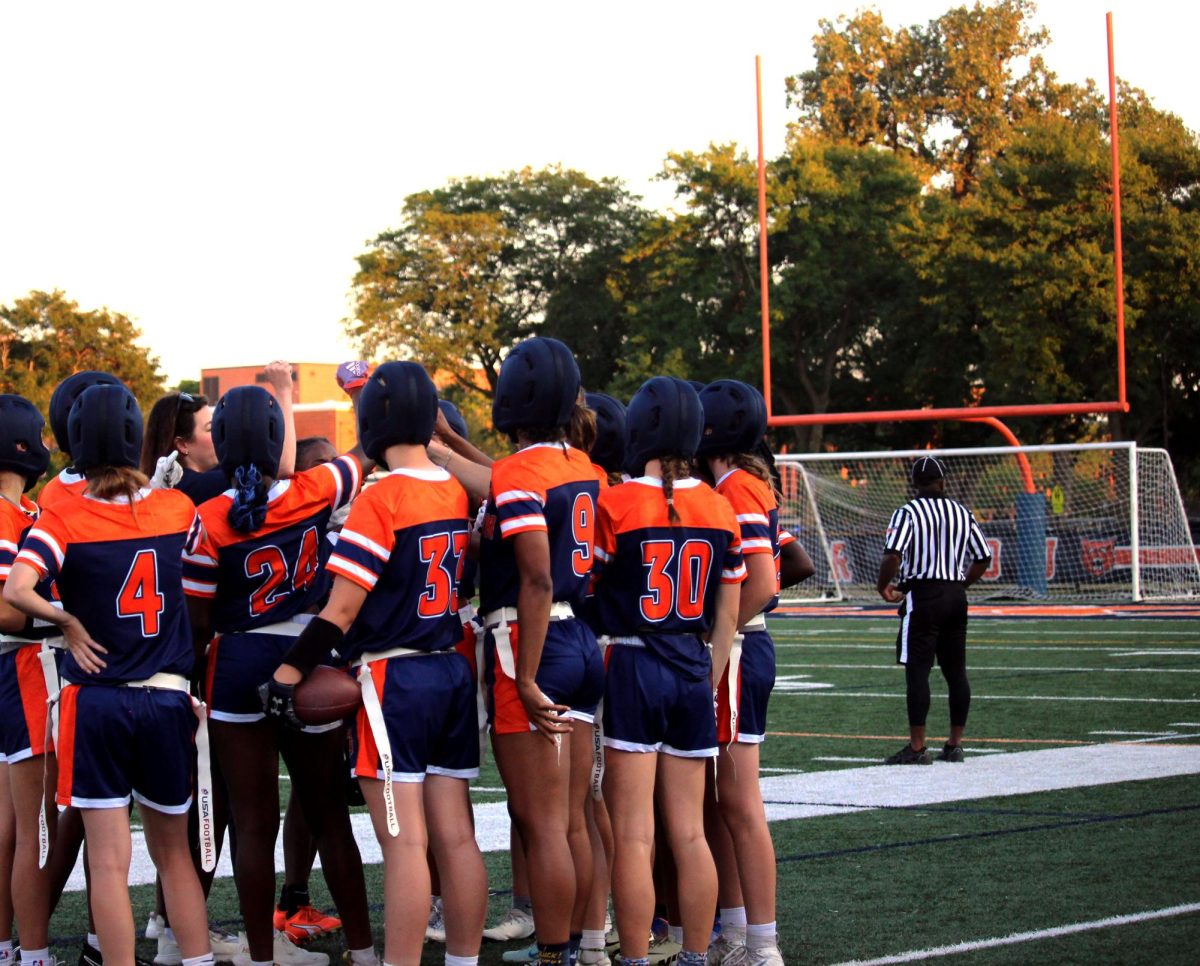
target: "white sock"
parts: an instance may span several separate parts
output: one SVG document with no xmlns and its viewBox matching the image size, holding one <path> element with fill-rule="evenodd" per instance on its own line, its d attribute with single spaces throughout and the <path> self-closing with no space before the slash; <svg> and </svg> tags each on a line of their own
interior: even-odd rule
<svg viewBox="0 0 1200 966">
<path fill-rule="evenodd" d="M 747 920 L 745 906 L 720 908 L 719 913 L 721 924 L 721 935 L 727 942 L 741 942 L 745 940 Z"/>
<path fill-rule="evenodd" d="M 678 943 L 682 945 L 683 933 L 683 927 L 668 924 L 668 938 L 670 941 Z"/>
<path fill-rule="evenodd" d="M 746 942 L 748 950 L 753 951 L 776 946 L 777 940 L 777 930 L 775 921 L 762 924 L 749 924 L 746 928 Z"/>
<path fill-rule="evenodd" d="M 21 954 L 21 960 L 22 966 L 34 966 L 34 964 L 49 964 L 50 960 L 50 955 L 48 947 L 43 949 L 27 950 L 22 947 Z"/>
<path fill-rule="evenodd" d="M 448 953 L 445 956 L 445 966 L 478 966 L 479 955 L 470 957 L 460 956 L 455 956 Z"/>
<path fill-rule="evenodd" d="M 0 962 L 11 960 L 13 955 L 13 944 L 11 940 L 0 941 Z"/>
<path fill-rule="evenodd" d="M 88 945 L 95 949 L 99 949 L 99 942 L 97 934 L 92 932 L 88 932 L 86 941 Z"/>
<path fill-rule="evenodd" d="M 214 963 L 213 954 L 210 952 L 201 956 L 193 957 L 186 957 L 182 958 L 182 966 L 213 966 Z"/>
<path fill-rule="evenodd" d="M 160 941 L 163 941 L 169 944 L 178 944 L 172 928 L 168 926 L 160 930 Z"/>
<path fill-rule="evenodd" d="M 273 960 L 269 960 L 267 961 L 251 961 L 251 966 L 273 966 Z"/>
<path fill-rule="evenodd" d="M 379 961 L 373 946 L 360 949 L 350 949 L 350 961 L 353 966 L 377 966 Z"/>
<path fill-rule="evenodd" d="M 583 929 L 582 933 L 581 944 L 581 949 L 589 949 L 596 950 L 605 948 L 605 933 L 604 929 L 596 930 Z"/>
</svg>

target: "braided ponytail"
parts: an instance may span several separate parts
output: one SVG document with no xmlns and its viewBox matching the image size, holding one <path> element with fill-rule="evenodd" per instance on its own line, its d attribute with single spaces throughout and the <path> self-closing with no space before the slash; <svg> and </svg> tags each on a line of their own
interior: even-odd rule
<svg viewBox="0 0 1200 966">
<path fill-rule="evenodd" d="M 267 486 L 258 468 L 253 465 L 236 467 L 233 481 L 235 494 L 227 515 L 230 524 L 236 531 L 248 533 L 258 530 L 264 522 L 267 510 Z"/>
<path fill-rule="evenodd" d="M 581 387 L 570 417 L 566 433 L 569 444 L 585 453 L 590 453 L 596 441 L 597 435 L 596 413 L 586 404 L 586 395 Z"/>
<path fill-rule="evenodd" d="M 660 460 L 662 489 L 666 500 L 668 512 L 668 519 L 671 526 L 679 525 L 682 521 L 674 505 L 674 484 L 677 479 L 685 479 L 690 477 L 691 466 L 690 460 L 680 457 L 665 457 Z"/>
</svg>

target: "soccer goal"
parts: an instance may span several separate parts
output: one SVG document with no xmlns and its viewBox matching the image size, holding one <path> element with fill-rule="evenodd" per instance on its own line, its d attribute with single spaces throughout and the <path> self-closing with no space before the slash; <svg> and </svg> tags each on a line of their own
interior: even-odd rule
<svg viewBox="0 0 1200 966">
<path fill-rule="evenodd" d="M 1140 449 L 1132 442 L 963 449 L 780 455 L 777 459 L 782 479 L 781 524 L 799 537 L 818 567 L 814 577 L 783 595 L 787 601 L 879 600 L 875 585 L 885 531 L 892 511 L 913 496 L 908 480 L 909 465 L 918 456 L 935 455 L 947 463 L 946 494 L 973 510 L 993 551 L 991 567 L 976 587 L 983 596 L 993 598 L 1082 601 L 1200 598 L 1200 569 L 1170 458 L 1164 449 Z"/>
</svg>

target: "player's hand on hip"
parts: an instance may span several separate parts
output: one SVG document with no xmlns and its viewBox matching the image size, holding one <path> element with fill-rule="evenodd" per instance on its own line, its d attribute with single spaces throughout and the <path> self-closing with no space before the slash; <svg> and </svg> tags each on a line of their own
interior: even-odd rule
<svg viewBox="0 0 1200 966">
<path fill-rule="evenodd" d="M 75 617 L 69 615 L 67 621 L 61 626 L 68 649 L 81 669 L 87 674 L 94 674 L 106 667 L 106 663 L 99 655 L 108 653 L 106 649 L 92 639 L 80 621 Z"/>
<path fill-rule="evenodd" d="M 553 703 L 535 683 L 522 684 L 518 682 L 517 687 L 518 693 L 530 721 L 547 740 L 553 742 L 557 741 L 562 734 L 572 732 L 571 720 L 564 716 L 570 709 L 566 706 Z"/>
</svg>

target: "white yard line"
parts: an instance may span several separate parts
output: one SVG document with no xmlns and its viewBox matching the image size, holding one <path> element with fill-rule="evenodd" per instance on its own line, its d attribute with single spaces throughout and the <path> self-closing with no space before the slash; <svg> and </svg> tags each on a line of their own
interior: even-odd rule
<svg viewBox="0 0 1200 966">
<path fill-rule="evenodd" d="M 1010 651 L 1027 652 L 1068 652 L 1103 653 L 1115 656 L 1173 656 L 1177 655 L 1192 656 L 1200 655 L 1200 650 L 1190 649 L 1169 649 L 1150 651 L 1130 651 L 1129 647 L 1052 645 L 1003 645 L 972 642 L 968 640 L 969 645 L 975 650 L 989 652 Z M 822 650 L 865 650 L 880 651 L 894 644 L 895 633 L 887 638 L 873 644 L 820 642 L 806 643 L 788 640 L 781 635 L 774 636 L 776 649 L 791 648 L 800 648 Z"/>
<path fill-rule="evenodd" d="M 1062 926 L 1011 934 L 1007 936 L 916 950 L 868 960 L 854 960 L 841 963 L 836 966 L 886 966 L 966 953 L 1070 935 L 1083 932 L 1128 925 L 1200 912 L 1200 903 L 1189 903 L 1146 912 L 1112 917 Z"/>
<path fill-rule="evenodd" d="M 1178 737 L 1178 732 L 1144 731 L 1101 730 L 1100 730 L 1095 730 L 1087 732 L 1091 735 L 1108 736 L 1152 737 Z"/>
<path fill-rule="evenodd" d="M 1200 773 L 1200 746 L 1121 743 L 1092 745 L 994 755 L 972 755 L 961 765 L 924 768 L 876 765 L 865 767 L 772 775 L 759 779 L 764 798 L 774 803 L 766 807 L 769 821 L 777 821 L 849 813 L 879 807 L 913 807 Z M 476 837 L 483 851 L 506 851 L 509 847 L 509 819 L 505 801 L 475 805 Z M 383 861 L 368 815 L 358 812 L 350 817 L 364 863 L 372 864 Z M 154 871 L 146 852 L 143 833 L 133 834 L 133 860 L 128 881 L 132 885 L 153 882 Z M 77 867 L 68 883 L 69 892 L 83 889 L 82 867 Z M 227 850 L 218 866 L 217 876 L 231 876 Z M 276 867 L 282 868 L 282 841 L 276 845 Z"/>
<path fill-rule="evenodd" d="M 1129 703 L 1184 704 L 1195 705 L 1200 704 L 1200 699 L 1172 698 L 1081 696 L 1037 695 L 993 695 L 972 693 L 972 700 L 1039 701 L 1069 702 Z M 776 692 L 780 697 L 802 694 L 806 697 L 821 698 L 881 698 L 905 700 L 904 692 L 885 693 L 850 691 L 845 692 L 813 690 L 794 691 L 783 690 Z"/>
<path fill-rule="evenodd" d="M 1200 674 L 1200 668 L 1134 668 L 1035 666 L 983 666 L 971 664 L 968 669 L 970 673 L 981 672 L 1011 672 L 1024 673 L 1035 672 L 1094 673 L 1159 673 L 1172 674 L 1187 673 Z M 894 663 L 880 665 L 876 664 L 783 663 L 777 664 L 777 668 L 793 669 L 894 670 L 898 665 Z"/>
</svg>

